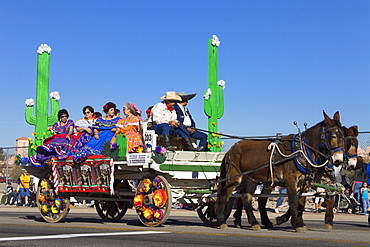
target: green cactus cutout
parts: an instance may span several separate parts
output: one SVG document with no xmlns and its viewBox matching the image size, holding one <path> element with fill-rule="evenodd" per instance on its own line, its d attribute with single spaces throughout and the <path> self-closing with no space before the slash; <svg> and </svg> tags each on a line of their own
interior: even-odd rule
<svg viewBox="0 0 370 247">
<path fill-rule="evenodd" d="M 223 116 L 224 110 L 224 97 L 223 93 L 224 85 L 223 83 L 219 83 L 218 78 L 218 47 L 219 43 L 217 36 L 213 35 L 213 39 L 209 39 L 208 44 L 208 88 L 205 92 L 204 99 L 204 111 L 208 118 L 208 131 L 210 132 L 208 135 L 208 145 L 209 149 L 213 152 L 220 152 L 222 149 L 220 136 L 218 134 L 218 120 Z"/>
<path fill-rule="evenodd" d="M 51 112 L 48 116 L 49 106 L 48 101 L 49 81 L 50 57 L 51 48 L 45 44 L 39 45 L 38 51 L 37 70 L 36 93 L 36 103 L 35 108 L 33 104 L 33 99 L 26 100 L 25 118 L 27 123 L 31 125 L 35 125 L 35 131 L 33 134 L 34 138 L 33 142 L 31 139 L 28 152 L 29 156 L 35 154 L 36 147 L 43 144 L 44 139 L 51 135 L 51 133 L 47 127 L 53 125 L 57 120 L 58 122 L 57 114 L 59 110 L 59 96 L 57 92 L 51 93 L 55 95 L 51 99 Z"/>
</svg>

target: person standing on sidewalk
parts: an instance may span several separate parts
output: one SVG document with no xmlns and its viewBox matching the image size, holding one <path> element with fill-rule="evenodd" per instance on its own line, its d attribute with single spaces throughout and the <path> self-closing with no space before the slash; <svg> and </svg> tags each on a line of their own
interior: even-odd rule
<svg viewBox="0 0 370 247">
<path fill-rule="evenodd" d="M 369 199 L 369 190 L 367 182 L 363 182 L 363 184 L 360 190 L 361 197 L 363 208 L 364 215 L 368 215 Z"/>
<path fill-rule="evenodd" d="M 361 198 L 360 189 L 362 186 L 363 182 L 367 181 L 366 180 L 366 172 L 367 164 L 363 162 L 363 157 L 359 156 L 357 162 L 355 170 L 354 179 L 353 183 L 352 190 L 354 194 L 355 199 L 360 203 L 361 203 Z"/>
<path fill-rule="evenodd" d="M 30 180 L 31 180 L 30 176 L 26 170 L 20 177 L 19 179 L 20 181 L 20 193 L 19 197 L 21 198 L 21 201 L 24 201 L 24 205 L 27 206 L 28 206 L 28 199 L 30 195 L 29 186 L 30 188 Z"/>
</svg>

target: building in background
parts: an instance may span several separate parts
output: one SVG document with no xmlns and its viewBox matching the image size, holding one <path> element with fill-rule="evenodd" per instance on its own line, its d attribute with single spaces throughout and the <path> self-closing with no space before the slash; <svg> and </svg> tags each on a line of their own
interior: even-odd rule
<svg viewBox="0 0 370 247">
<path fill-rule="evenodd" d="M 28 147 L 29 143 L 28 138 L 24 137 L 19 137 L 21 138 L 16 139 L 16 146 L 15 155 L 21 155 L 23 157 L 28 156 Z"/>
</svg>

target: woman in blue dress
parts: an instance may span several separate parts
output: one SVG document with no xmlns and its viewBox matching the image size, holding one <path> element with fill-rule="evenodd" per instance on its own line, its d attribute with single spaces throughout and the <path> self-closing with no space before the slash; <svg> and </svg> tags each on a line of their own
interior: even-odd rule
<svg viewBox="0 0 370 247">
<path fill-rule="evenodd" d="M 109 143 L 117 129 L 116 124 L 118 123 L 119 117 L 115 117 L 115 114 L 116 104 L 112 103 L 113 102 L 109 102 L 103 106 L 103 110 L 106 115 L 97 119 L 94 124 L 93 127 L 94 132 L 94 136 L 89 143 L 86 144 L 86 146 L 100 153 L 103 151 L 103 147 L 104 143 L 108 142 Z"/>
</svg>

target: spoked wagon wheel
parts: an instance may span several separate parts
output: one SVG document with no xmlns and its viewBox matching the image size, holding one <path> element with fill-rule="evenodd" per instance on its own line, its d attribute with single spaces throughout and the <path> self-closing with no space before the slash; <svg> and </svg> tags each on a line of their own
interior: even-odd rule
<svg viewBox="0 0 370 247">
<path fill-rule="evenodd" d="M 128 202 L 118 201 L 104 201 L 104 199 L 100 200 L 95 200 L 95 206 L 96 210 L 99 215 L 104 221 L 113 222 L 120 220 L 125 214 L 127 212 L 128 206 L 129 208 Z M 127 191 L 129 187 L 128 182 L 125 180 L 114 184 L 115 189 L 118 189 Z M 115 196 L 110 198 L 121 198 L 120 196 L 116 195 Z"/>
<path fill-rule="evenodd" d="M 218 224 L 216 216 L 215 209 L 216 198 L 214 197 L 203 197 L 200 202 L 197 208 L 197 213 L 201 220 L 206 224 L 210 226 L 217 226 Z M 234 202 L 233 198 L 231 198 L 225 209 L 224 215 L 225 217 L 225 221 L 230 215 L 232 210 L 232 206 Z"/>
<path fill-rule="evenodd" d="M 171 193 L 170 186 L 167 181 L 163 176 L 158 176 L 151 178 L 146 178 L 140 181 L 137 190 L 134 200 L 134 204 L 137 213 L 141 222 L 145 225 L 151 227 L 159 226 L 165 223 L 170 213 L 172 205 L 172 197 Z"/>
<path fill-rule="evenodd" d="M 36 196 L 36 201 L 41 215 L 45 221 L 52 223 L 56 223 L 62 221 L 67 215 L 70 209 L 70 201 L 69 197 L 70 197 L 68 193 L 62 193 L 56 194 L 53 185 L 53 175 L 48 175 L 45 179 L 40 180 Z"/>
<path fill-rule="evenodd" d="M 95 206 L 96 210 L 99 215 L 104 221 L 113 222 L 120 220 L 125 214 L 128 208 L 127 202 L 113 201 L 105 201 L 95 200 Z"/>
</svg>

